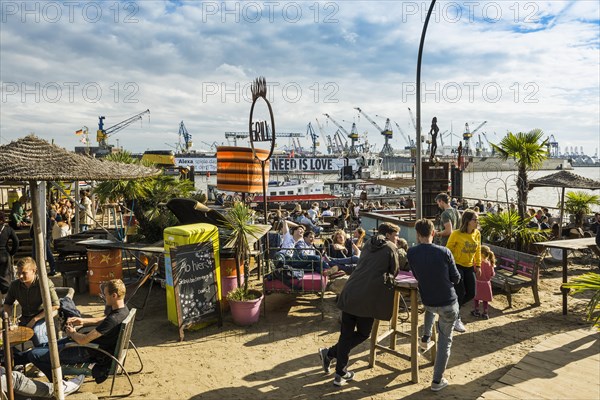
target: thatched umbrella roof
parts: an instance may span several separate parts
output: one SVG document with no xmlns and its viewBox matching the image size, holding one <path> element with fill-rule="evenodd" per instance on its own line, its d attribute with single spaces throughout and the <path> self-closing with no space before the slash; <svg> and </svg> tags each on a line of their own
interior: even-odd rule
<svg viewBox="0 0 600 400">
<path fill-rule="evenodd" d="M 562 237 L 562 229 L 564 209 L 565 188 L 595 190 L 600 189 L 600 182 L 563 170 L 558 172 L 529 182 L 529 188 L 531 189 L 537 187 L 557 187 L 561 188 L 560 212 L 559 227 L 559 237 Z"/>
<path fill-rule="evenodd" d="M 594 190 L 600 189 L 600 182 L 563 170 L 558 172 L 529 182 L 529 188 L 542 187 L 553 187 L 570 188 Z"/>
<path fill-rule="evenodd" d="M 155 176 L 161 172 L 157 169 L 128 164 L 105 161 L 75 154 L 63 149 L 33 135 L 23 138 L 0 147 L 0 181 L 9 180 L 18 180 L 29 181 L 31 189 L 33 214 L 34 242 L 36 253 L 36 262 L 42 267 L 38 269 L 41 286 L 44 311 L 48 334 L 48 339 L 54 386 L 54 394 L 57 399 L 64 398 L 62 382 L 62 371 L 60 365 L 55 331 L 54 326 L 48 280 L 45 267 L 45 261 L 46 229 L 42 228 L 46 222 L 45 185 L 41 181 L 79 180 L 83 179 L 88 180 L 134 179 Z"/>
<path fill-rule="evenodd" d="M 160 174 L 158 169 L 135 165 L 112 162 L 73 153 L 61 148 L 33 135 L 29 135 L 0 147 L 0 181 L 9 180 L 59 181 L 64 180 L 100 180 L 123 179 L 134 179 L 153 176 Z"/>
</svg>

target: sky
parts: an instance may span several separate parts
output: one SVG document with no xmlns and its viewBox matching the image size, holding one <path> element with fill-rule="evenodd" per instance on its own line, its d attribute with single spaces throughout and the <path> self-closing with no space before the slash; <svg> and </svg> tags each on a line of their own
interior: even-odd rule
<svg viewBox="0 0 600 400">
<path fill-rule="evenodd" d="M 31 133 L 71 150 L 82 143 L 74 131 L 87 127 L 94 145 L 99 116 L 104 116 L 105 129 L 148 109 L 150 113 L 109 137 L 108 142 L 136 152 L 177 147 L 179 124 L 183 121 L 197 150 L 209 150 L 213 144 L 227 144 L 224 131 L 247 131 L 251 104 L 250 83 L 259 76 L 266 77 L 277 132 L 306 132 L 309 121 L 320 136 L 320 150 L 325 151 L 326 135 L 333 135 L 338 127 L 322 114 L 327 113 L 348 131 L 355 121 L 359 134 L 379 149 L 384 141 L 377 128 L 355 110 L 358 106 L 383 129 L 387 118 L 394 122 L 391 146 L 402 149 L 406 144 L 395 123 L 412 138 L 415 132 L 408 109 L 416 110 L 416 64 L 420 37 L 430 1 L 254 1 L 232 2 L 210 1 L 0 1 L 0 144 L 5 144 Z M 558 142 L 562 153 L 572 147 L 594 156 L 600 145 L 600 2 L 586 1 L 437 1 L 430 21 L 424 47 L 422 73 L 422 127 L 426 133 L 435 115 L 442 133 L 447 130 L 445 144 L 457 144 L 467 122 L 472 129 L 487 121 L 478 131 L 495 144 L 507 133 L 539 128 Z M 266 112 L 263 104 L 256 107 L 259 117 Z M 278 146 L 289 145 L 289 139 L 279 138 Z M 310 146 L 310 137 L 301 138 L 301 145 Z"/>
</svg>

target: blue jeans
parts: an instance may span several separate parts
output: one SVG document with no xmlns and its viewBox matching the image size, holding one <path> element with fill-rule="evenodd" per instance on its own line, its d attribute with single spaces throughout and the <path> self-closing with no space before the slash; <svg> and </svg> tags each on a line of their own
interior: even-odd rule
<svg viewBox="0 0 600 400">
<path fill-rule="evenodd" d="M 34 346 L 34 347 L 38 347 L 48 343 L 47 327 L 44 318 L 36 323 L 33 327 L 34 334 L 31 340 Z M 30 321 L 28 321 L 23 324 L 25 325 Z"/>
<path fill-rule="evenodd" d="M 334 266 L 338 266 L 340 270 L 344 271 L 348 274 L 351 274 L 355 269 L 359 259 L 359 257 L 354 255 L 350 257 L 340 258 L 331 258 L 329 261 L 329 265 Z"/>
<path fill-rule="evenodd" d="M 325 270 L 331 267 L 326 261 L 322 260 L 320 255 L 307 254 L 305 255 L 299 254 L 297 258 L 291 260 L 290 264 L 293 268 L 297 268 L 309 272 L 317 272 L 321 273 L 323 268 Z M 322 269 L 320 268 L 322 264 Z"/>
<path fill-rule="evenodd" d="M 47 239 L 46 242 L 46 260 L 49 264 L 50 268 L 50 272 L 54 273 L 55 271 L 56 273 L 55 260 L 51 249 L 50 240 L 51 239 Z M 32 251 L 32 257 L 35 261 L 36 257 L 36 252 L 35 241 L 33 242 Z"/>
<path fill-rule="evenodd" d="M 33 348 L 28 354 L 28 360 L 32 363 L 41 371 L 42 371 L 49 381 L 52 382 L 52 367 L 50 359 L 49 347 L 48 347 L 47 342 L 44 346 Z M 59 353 L 61 366 L 63 364 L 73 364 L 90 362 L 92 358 L 88 350 L 84 348 L 78 347 L 76 348 L 68 349 Z M 65 338 L 57 341 L 59 352 L 67 343 L 72 342 L 70 338 Z"/>
<path fill-rule="evenodd" d="M 424 336 L 431 336 L 435 315 L 438 314 L 437 330 L 438 334 L 437 345 L 436 359 L 434 367 L 433 381 L 438 382 L 442 379 L 451 352 L 452 336 L 454 324 L 458 317 L 459 313 L 459 306 L 456 300 L 453 304 L 441 307 L 435 307 L 425 306 Z"/>
</svg>

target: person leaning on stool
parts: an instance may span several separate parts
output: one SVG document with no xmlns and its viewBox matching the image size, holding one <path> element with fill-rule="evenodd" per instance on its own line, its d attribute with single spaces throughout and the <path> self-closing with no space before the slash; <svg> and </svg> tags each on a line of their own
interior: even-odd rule
<svg viewBox="0 0 600 400">
<path fill-rule="evenodd" d="M 397 235 L 400 230 L 399 226 L 389 223 L 383 223 L 379 225 L 378 234 L 364 245 L 356 268 L 348 280 L 338 300 L 337 305 L 342 311 L 340 335 L 337 344 L 329 348 L 322 348 L 318 351 L 324 372 L 329 374 L 331 361 L 336 358 L 334 385 L 341 386 L 354 379 L 354 372 L 347 370 L 348 359 L 350 351 L 355 347 L 369 338 L 375 318 L 381 320 L 390 320 L 392 316 L 394 293 L 394 289 L 386 284 L 386 277 L 395 277 L 398 271 L 399 265 L 398 251 L 395 244 Z"/>
</svg>

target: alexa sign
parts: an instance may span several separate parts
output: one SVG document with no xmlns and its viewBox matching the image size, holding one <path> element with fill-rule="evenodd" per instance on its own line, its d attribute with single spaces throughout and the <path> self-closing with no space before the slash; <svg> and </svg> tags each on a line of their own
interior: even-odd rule
<svg viewBox="0 0 600 400">
<path fill-rule="evenodd" d="M 249 135 L 251 146 L 253 151 L 254 157 L 260 161 L 267 161 L 271 158 L 275 145 L 275 130 L 274 117 L 271 105 L 267 99 L 267 87 L 265 77 L 260 77 L 255 80 L 251 86 L 252 98 L 253 100 L 250 112 L 249 123 Z M 270 125 L 268 120 L 254 121 L 253 118 L 255 106 L 258 99 L 262 99 L 266 104 L 268 108 L 270 119 Z M 266 143 L 270 141 L 270 148 L 268 156 L 265 158 L 259 157 L 256 151 L 255 143 Z"/>
</svg>

